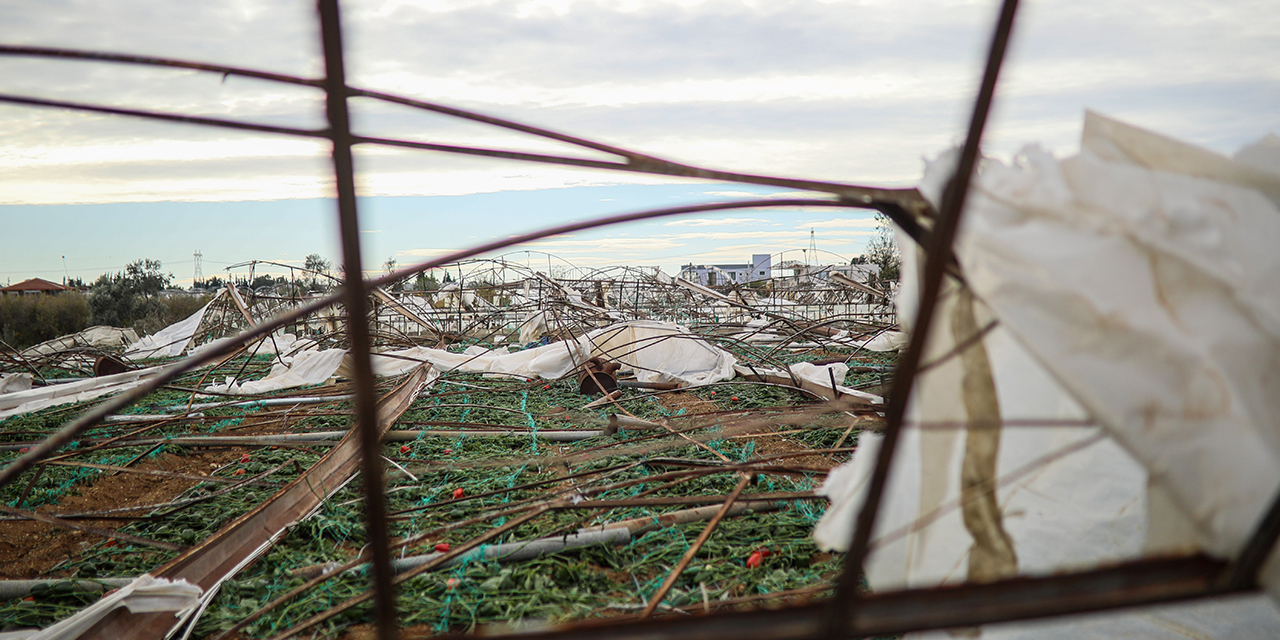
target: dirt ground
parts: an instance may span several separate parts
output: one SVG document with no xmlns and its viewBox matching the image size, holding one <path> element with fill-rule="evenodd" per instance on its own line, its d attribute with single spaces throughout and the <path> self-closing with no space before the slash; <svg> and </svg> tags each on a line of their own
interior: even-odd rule
<svg viewBox="0 0 1280 640">
<path fill-rule="evenodd" d="M 58 571 L 55 567 L 103 538 L 95 534 L 67 529 L 35 521 L 0 521 L 0 579 L 28 579 L 44 577 L 71 577 Z M 75 492 L 62 497 L 57 505 L 44 505 L 36 511 L 52 515 L 59 513 L 103 510 L 128 506 L 157 504 L 171 500 L 196 483 L 192 480 L 138 474 L 105 472 L 92 485 L 80 485 Z M 137 468 L 175 472 L 193 475 L 208 475 L 213 469 L 239 458 L 240 451 L 222 450 L 192 453 L 184 456 L 165 454 L 138 464 Z M 119 520 L 81 520 L 85 524 L 104 529 L 116 529 L 127 522 Z"/>
</svg>

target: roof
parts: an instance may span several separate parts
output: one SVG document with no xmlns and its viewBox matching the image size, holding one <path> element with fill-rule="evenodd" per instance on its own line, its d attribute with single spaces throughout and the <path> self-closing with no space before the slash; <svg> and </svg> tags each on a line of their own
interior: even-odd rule
<svg viewBox="0 0 1280 640">
<path fill-rule="evenodd" d="M 64 285 L 38 278 L 32 278 L 7 287 L 0 288 L 0 292 L 46 291 L 63 291 L 72 290 L 72 288 Z"/>
</svg>

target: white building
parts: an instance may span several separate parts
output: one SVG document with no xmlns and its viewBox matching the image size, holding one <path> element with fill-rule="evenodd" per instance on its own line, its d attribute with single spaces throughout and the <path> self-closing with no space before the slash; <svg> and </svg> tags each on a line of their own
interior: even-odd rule
<svg viewBox="0 0 1280 640">
<path fill-rule="evenodd" d="M 738 264 L 698 265 L 690 264 L 682 266 L 679 277 L 686 280 L 708 286 L 724 285 L 734 283 L 744 283 L 768 279 L 771 268 L 771 256 L 767 254 L 753 254 L 750 263 Z"/>
</svg>

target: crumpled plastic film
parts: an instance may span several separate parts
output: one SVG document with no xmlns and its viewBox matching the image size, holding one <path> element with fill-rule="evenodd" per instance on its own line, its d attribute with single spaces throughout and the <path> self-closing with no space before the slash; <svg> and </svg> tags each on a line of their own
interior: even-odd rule
<svg viewBox="0 0 1280 640">
<path fill-rule="evenodd" d="M 1080 155 L 1060 161 L 1036 147 L 1026 147 L 1012 167 L 986 160 L 974 180 L 955 250 L 975 299 L 979 327 L 984 315 L 994 323 L 981 342 L 989 356 L 1003 424 L 995 473 L 1000 520 L 1014 543 L 1019 574 L 1041 574 L 1155 553 L 1209 552 L 1228 559 L 1240 550 L 1280 488 L 1280 307 L 1280 254 L 1271 246 L 1280 235 L 1280 138 L 1270 136 L 1240 152 L 1235 160 L 1089 114 Z M 957 346 L 952 312 L 958 292 L 954 283 L 943 294 L 890 478 L 866 570 L 873 589 L 921 587 L 967 579 L 974 538 L 962 523 L 960 492 L 964 432 L 939 426 L 966 417 L 961 357 L 929 366 Z M 981 631 L 985 638 L 1091 638 L 1280 637 L 1280 608 L 1267 598 L 1220 599 L 1044 622 L 989 625 Z M 852 463 L 831 473 L 821 491 L 834 502 L 814 534 L 820 545 L 837 548 L 846 545 L 880 436 L 864 434 Z M 899 233 L 904 250 L 899 319 L 914 319 L 919 263 L 914 247 Z M 920 191 L 936 202 L 954 166 L 955 151 L 929 165 Z M 1279 576 L 1274 558 L 1264 568 L 1261 581 L 1275 593 Z M 1048 426 L 1054 420 L 1075 420 L 1082 426 Z"/>
<path fill-rule="evenodd" d="M 198 605 L 202 589 L 182 579 L 174 581 L 143 574 L 132 583 L 106 595 L 96 603 L 49 627 L 21 637 L 25 640 L 71 640 L 78 637 L 113 610 L 124 606 L 134 613 L 174 612 L 175 619 Z"/>
</svg>

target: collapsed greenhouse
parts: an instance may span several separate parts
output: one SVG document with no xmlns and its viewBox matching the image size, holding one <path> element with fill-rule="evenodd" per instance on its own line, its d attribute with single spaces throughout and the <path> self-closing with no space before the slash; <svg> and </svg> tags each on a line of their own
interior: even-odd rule
<svg viewBox="0 0 1280 640">
<path fill-rule="evenodd" d="M 815 484 L 856 445 L 857 432 L 876 420 L 879 395 L 900 342 L 886 290 L 820 278 L 762 283 L 755 289 L 721 292 L 659 273 L 620 269 L 554 278 L 502 260 L 474 260 L 450 266 L 461 277 L 430 294 L 373 291 L 370 318 L 375 370 L 386 393 L 380 422 L 400 596 L 415 613 L 404 623 L 441 633 L 510 621 L 560 620 L 718 607 L 764 599 L 809 599 L 823 591 L 839 564 L 808 540 L 821 509 Z M 67 452 L 45 460 L 27 480 L 8 484 L 5 558 L 6 577 L 51 578 L 12 583 L 6 620 L 42 627 L 86 605 L 94 591 L 195 561 L 244 567 L 236 573 L 215 574 L 193 633 L 207 638 L 239 625 L 255 637 L 292 626 L 359 594 L 363 586 L 362 488 L 349 433 L 352 371 L 344 325 L 327 310 L 300 317 L 209 365 L 190 371 L 79 436 Z M 256 293 L 228 286 L 191 317 L 141 340 L 101 327 L 7 357 L 2 400 L 7 457 L 35 446 L 82 402 L 143 383 L 181 358 L 229 343 L 245 330 L 297 308 L 305 299 L 280 291 Z M 691 548 L 700 553 L 666 585 L 668 570 Z M 315 583 L 285 607 L 262 607 L 309 582 Z M 365 613 L 355 604 L 323 624 L 359 620 Z M 717 534 L 695 547 L 690 545 L 713 517 Z M 832 399 L 848 406 L 835 413 L 811 409 Z M 93 377 L 107 362 L 128 370 Z M 757 579 L 737 575 L 745 565 Z"/>
<path fill-rule="evenodd" d="M 1270 241 L 1280 235 L 1280 143 L 1268 136 L 1230 158 L 1089 113 L 1077 155 L 1061 160 L 1030 145 L 1008 166 L 978 154 L 1017 3 L 1004 2 L 964 146 L 930 161 L 918 190 L 880 188 L 704 169 L 498 118 L 346 85 L 336 1 L 319 2 L 326 75 L 318 80 L 189 61 L 5 45 L 0 54 L 187 69 L 323 90 L 330 129 L 316 130 L 17 96 L 2 101 L 330 141 L 346 273 L 334 292 L 311 297 L 295 286 L 250 293 L 229 286 L 192 317 L 146 337 L 102 326 L 4 357 L 0 403 L 4 638 L 164 638 L 413 637 L 471 633 L 540 638 L 847 638 L 915 633 L 1006 638 L 1144 637 L 1148 638 L 1280 636 L 1275 543 L 1280 534 L 1279 263 Z M 378 278 L 363 278 L 351 148 L 358 144 L 788 188 L 814 197 L 692 205 L 579 222 L 458 251 Z M 710 287 L 650 269 L 549 273 L 486 255 L 558 233 L 662 216 L 774 206 L 876 209 L 898 227 L 903 266 L 900 288 L 833 277 Z M 611 160 L 356 136 L 346 106 L 353 96 L 421 109 L 611 155 Z M 393 283 L 445 265 L 459 278 L 432 293 L 398 293 Z"/>
</svg>

